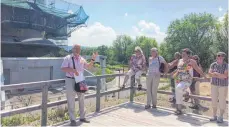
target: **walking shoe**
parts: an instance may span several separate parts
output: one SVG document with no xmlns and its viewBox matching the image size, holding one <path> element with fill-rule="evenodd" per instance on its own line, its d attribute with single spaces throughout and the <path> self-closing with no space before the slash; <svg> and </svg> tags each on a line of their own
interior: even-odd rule
<svg viewBox="0 0 229 127">
<path fill-rule="evenodd" d="M 148 109 L 152 106 L 149 105 L 145 105 L 145 109 Z"/>
<path fill-rule="evenodd" d="M 157 108 L 157 106 L 155 105 L 153 105 L 152 108 Z"/>
<path fill-rule="evenodd" d="M 210 121 L 217 121 L 217 116 L 213 116 L 214 117 L 210 118 Z"/>
<path fill-rule="evenodd" d="M 138 91 L 142 90 L 142 85 L 140 83 L 138 86 Z"/>
<path fill-rule="evenodd" d="M 75 120 L 71 120 L 70 126 L 76 126 L 76 121 Z"/>
<path fill-rule="evenodd" d="M 80 119 L 80 121 L 86 123 L 90 123 L 90 121 L 84 118 L 85 119 Z"/>
<path fill-rule="evenodd" d="M 218 123 L 223 123 L 223 117 L 218 117 L 217 122 Z"/>
<path fill-rule="evenodd" d="M 175 97 L 171 97 L 169 100 L 169 102 L 173 103 L 177 102 L 176 101 Z"/>
<path fill-rule="evenodd" d="M 175 113 L 175 115 L 182 115 L 182 111 L 180 110 L 176 110 Z"/>
<path fill-rule="evenodd" d="M 192 105 L 188 107 L 194 109 L 199 109 L 199 106 L 195 104 Z"/>
</svg>

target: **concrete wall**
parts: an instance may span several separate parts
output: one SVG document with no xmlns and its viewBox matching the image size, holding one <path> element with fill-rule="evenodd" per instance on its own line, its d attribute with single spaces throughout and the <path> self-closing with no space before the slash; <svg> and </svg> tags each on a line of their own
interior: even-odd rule
<svg viewBox="0 0 229 127">
<path fill-rule="evenodd" d="M 21 83 L 32 82 L 49 80 L 56 79 L 61 79 L 65 78 L 65 73 L 62 72 L 60 68 L 63 61 L 63 58 L 59 57 L 61 58 L 4 58 L 3 56 L 2 60 L 3 62 L 3 67 L 4 81 L 4 85 Z M 85 69 L 84 75 L 87 76 L 89 76 L 94 75 Z M 96 62 L 99 62 L 99 59 L 103 57 L 104 56 L 99 56 L 96 58 Z M 83 56 L 87 59 L 89 59 L 91 58 L 87 56 Z M 88 81 L 92 83 L 97 80 L 94 80 Z"/>
<path fill-rule="evenodd" d="M 57 79 L 64 79 L 65 77 L 65 73 L 61 71 L 60 67 L 63 61 L 63 58 L 59 57 L 61 58 L 2 58 L 3 66 L 4 84 L 5 85 L 13 84 L 30 82 L 43 81 Z M 87 82 L 89 86 L 95 86 L 97 81 L 96 79 L 89 79 L 85 81 Z M 40 87 L 36 88 L 25 89 L 24 92 L 32 91 L 36 90 L 40 91 Z M 85 69 L 84 74 L 86 76 L 92 76 L 93 74 Z M 13 93 L 17 93 L 18 91 L 19 90 L 14 90 L 10 92 Z M 99 57 L 103 57 L 101 56 L 100 56 L 96 58 L 96 62 L 99 62 Z M 83 56 L 85 57 L 83 58 L 90 59 L 90 57 Z"/>
<path fill-rule="evenodd" d="M 29 82 L 42 81 L 56 79 L 64 78 L 65 75 L 60 69 L 61 64 L 63 60 L 63 58 L 2 58 L 3 64 L 3 71 L 5 79 L 5 85 L 10 84 L 22 83 Z"/>
</svg>

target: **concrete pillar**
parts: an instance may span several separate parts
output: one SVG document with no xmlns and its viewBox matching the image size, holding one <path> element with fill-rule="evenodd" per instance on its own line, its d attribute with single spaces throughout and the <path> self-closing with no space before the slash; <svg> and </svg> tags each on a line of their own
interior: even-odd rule
<svg viewBox="0 0 229 127">
<path fill-rule="evenodd" d="M 0 91 L 1 93 L 0 97 L 1 95 L 1 106 L 2 104 L 1 108 L 2 106 L 1 110 L 4 110 L 5 106 L 5 99 L 6 101 L 5 96 L 5 91 Z M 3 64 L 1 59 L 0 61 L 0 70 L 1 70 L 0 74 L 1 78 L 1 82 L 0 86 L 3 86 L 4 84 L 4 79 L 5 81 L 3 74 Z"/>
<path fill-rule="evenodd" d="M 106 66 L 106 57 L 104 56 L 99 56 L 101 69 L 102 69 L 102 75 L 105 75 L 107 73 L 105 72 Z M 107 90 L 106 81 L 105 77 L 104 79 L 101 79 L 101 92 L 103 92 Z"/>
</svg>

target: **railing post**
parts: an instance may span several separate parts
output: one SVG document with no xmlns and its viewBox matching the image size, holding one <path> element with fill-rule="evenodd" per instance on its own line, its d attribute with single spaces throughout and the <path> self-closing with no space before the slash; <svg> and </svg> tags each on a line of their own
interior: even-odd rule
<svg viewBox="0 0 229 127">
<path fill-rule="evenodd" d="M 48 100 L 47 102 L 48 98 L 48 84 L 46 84 L 42 86 L 42 98 L 41 113 L 41 126 L 47 126 L 47 106 Z"/>
<path fill-rule="evenodd" d="M 118 87 L 119 89 L 120 87 L 120 76 L 119 76 Z M 120 92 L 118 92 L 118 99 L 120 99 Z M 119 70 L 119 74 L 120 74 L 120 68 Z"/>
<path fill-rule="evenodd" d="M 101 83 L 101 79 L 99 78 L 97 78 L 97 82 L 96 93 L 96 112 L 99 112 L 100 110 L 100 97 Z"/>
<path fill-rule="evenodd" d="M 131 76 L 131 82 L 130 95 L 130 102 L 133 102 L 134 96 L 134 92 L 135 88 L 134 90 L 135 80 L 135 75 Z"/>
</svg>

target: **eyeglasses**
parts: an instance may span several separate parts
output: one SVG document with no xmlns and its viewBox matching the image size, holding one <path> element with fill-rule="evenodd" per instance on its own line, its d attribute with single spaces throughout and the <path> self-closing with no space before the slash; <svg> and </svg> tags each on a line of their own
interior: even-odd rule
<svg viewBox="0 0 229 127">
<path fill-rule="evenodd" d="M 225 57 L 222 55 L 217 55 L 217 57 Z"/>
</svg>

